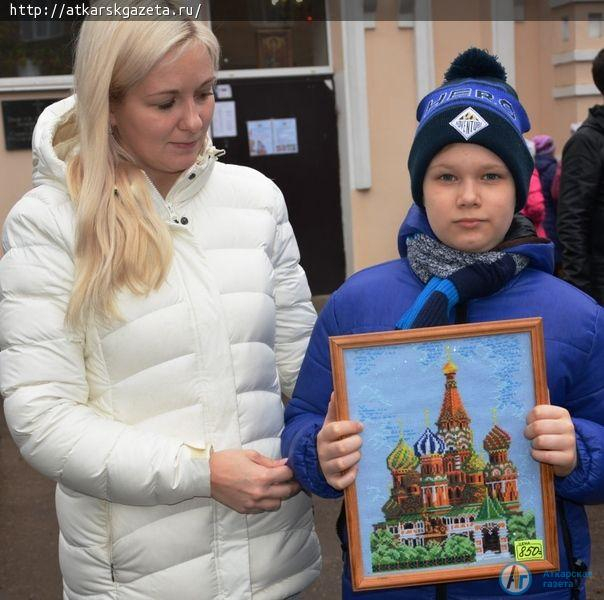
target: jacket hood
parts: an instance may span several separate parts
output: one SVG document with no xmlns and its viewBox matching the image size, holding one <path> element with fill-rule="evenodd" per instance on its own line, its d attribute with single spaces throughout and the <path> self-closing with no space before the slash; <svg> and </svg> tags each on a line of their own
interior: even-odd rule
<svg viewBox="0 0 604 600">
<path fill-rule="evenodd" d="M 584 121 L 582 125 L 595 129 L 604 134 L 604 105 L 595 105 L 589 109 L 589 114 L 588 118 Z"/>
<path fill-rule="evenodd" d="M 54 103 L 45 108 L 39 117 L 33 132 L 32 141 L 33 181 L 34 186 L 49 183 L 65 188 L 65 179 L 66 167 L 65 162 L 58 158 L 52 144 L 55 133 L 57 129 L 67 115 L 73 108 L 75 104 L 75 95 Z"/>
<path fill-rule="evenodd" d="M 530 261 L 530 267 L 552 274 L 554 270 L 554 243 L 541 243 L 529 242 L 502 249 L 503 252 L 525 255 Z M 412 205 L 399 230 L 398 237 L 398 248 L 401 258 L 405 258 L 407 254 L 407 238 L 417 233 L 423 233 L 435 239 L 436 236 L 430 226 L 425 214 L 416 204 Z M 534 236 L 534 228 L 525 225 L 526 219 L 515 219 L 510 229 L 515 238 Z"/>
<path fill-rule="evenodd" d="M 33 180 L 34 188 L 44 183 L 60 187 L 66 190 L 66 163 L 58 157 L 53 146 L 53 140 L 58 127 L 63 123 L 75 106 L 76 98 L 74 95 L 54 103 L 45 108 L 38 119 L 32 137 Z M 208 134 L 205 150 L 198 156 L 196 164 L 184 173 L 188 174 L 191 169 L 205 169 L 225 152 L 214 147 L 211 139 Z"/>
</svg>

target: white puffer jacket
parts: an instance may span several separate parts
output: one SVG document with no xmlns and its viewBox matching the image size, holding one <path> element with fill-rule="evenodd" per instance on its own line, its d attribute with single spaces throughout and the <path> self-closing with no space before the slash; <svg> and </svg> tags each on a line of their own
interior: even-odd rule
<svg viewBox="0 0 604 600">
<path fill-rule="evenodd" d="M 280 433 L 283 425 L 281 393 L 291 393 L 315 318 L 283 198 L 275 184 L 254 170 L 217 163 L 214 148 L 181 176 L 167 197 L 177 215 L 188 219 L 187 225 L 170 223 L 174 246 L 174 264 L 163 287 L 146 298 L 120 292 L 118 306 L 125 320 L 108 325 L 91 324 L 81 336 L 65 332 L 63 321 L 73 282 L 74 212 L 64 184 L 65 167 L 50 145 L 60 117 L 74 102 L 68 98 L 45 109 L 34 133 L 35 187 L 15 205 L 5 223 L 3 242 L 5 255 L 0 263 L 0 380 L 8 426 L 25 459 L 39 471 L 57 481 L 56 504 L 60 529 L 60 560 L 66 599 L 163 600 L 282 599 L 304 589 L 320 572 L 320 553 L 309 499 L 303 492 L 284 503 L 279 511 L 246 516 L 210 499 L 208 449 L 247 448 L 277 459 L 280 455 Z M 169 221 L 166 203 L 154 189 L 154 203 Z"/>
</svg>

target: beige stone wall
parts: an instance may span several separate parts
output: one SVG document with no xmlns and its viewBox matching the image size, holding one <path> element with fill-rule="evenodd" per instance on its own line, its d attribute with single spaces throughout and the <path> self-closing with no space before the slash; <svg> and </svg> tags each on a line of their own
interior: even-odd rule
<svg viewBox="0 0 604 600">
<path fill-rule="evenodd" d="M 401 220 L 410 204 L 409 182 L 406 161 L 416 124 L 414 109 L 416 96 L 413 30 L 399 28 L 396 21 L 377 21 L 375 29 L 366 31 L 367 88 L 370 125 L 372 184 L 370 191 L 352 191 L 352 218 L 354 249 L 354 271 L 397 255 L 396 238 Z"/>
<path fill-rule="evenodd" d="M 4 130 L 3 121 L 0 119 L 0 223 L 3 223 L 5 218 L 13 204 L 32 186 L 31 179 L 32 175 L 31 150 L 6 151 L 4 141 Z M 12 93 L 0 94 L 0 100 L 11 100 L 45 98 L 62 98 L 66 95 L 59 92 L 37 92 L 35 93 Z"/>
<path fill-rule="evenodd" d="M 552 51 L 552 24 L 539 21 L 526 21 L 516 23 L 514 29 L 515 41 L 514 45 L 516 60 L 516 76 L 515 87 L 531 121 L 531 130 L 529 136 L 545 133 L 552 135 L 553 118 L 552 95 L 553 82 Z"/>
<path fill-rule="evenodd" d="M 488 49 L 492 46 L 491 21 L 440 21 L 434 20 L 433 25 L 435 76 L 435 84 L 439 85 L 443 80 L 443 76 L 453 59 L 461 52 L 471 46 Z M 435 10 L 435 18 L 438 14 L 438 10 Z"/>
</svg>

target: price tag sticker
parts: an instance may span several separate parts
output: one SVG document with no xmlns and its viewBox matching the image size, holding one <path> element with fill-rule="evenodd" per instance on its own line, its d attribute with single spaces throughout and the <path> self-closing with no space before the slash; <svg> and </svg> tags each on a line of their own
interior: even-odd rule
<svg viewBox="0 0 604 600">
<path fill-rule="evenodd" d="M 516 560 L 526 562 L 524 561 L 539 560 L 544 559 L 543 541 L 538 539 L 532 539 L 530 540 L 519 540 L 514 542 L 514 552 Z"/>
</svg>

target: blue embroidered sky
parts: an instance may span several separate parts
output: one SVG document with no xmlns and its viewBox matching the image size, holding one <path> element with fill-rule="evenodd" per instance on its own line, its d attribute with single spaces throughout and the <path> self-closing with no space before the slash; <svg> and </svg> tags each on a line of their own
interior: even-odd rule
<svg viewBox="0 0 604 600">
<path fill-rule="evenodd" d="M 347 349 L 344 354 L 350 412 L 350 418 L 364 422 L 363 451 L 357 484 L 359 507 L 364 569 L 367 575 L 372 575 L 368 538 L 373 524 L 384 520 L 382 506 L 390 495 L 391 477 L 386 465 L 386 459 L 402 434 L 406 442 L 412 446 L 428 425 L 435 432 L 444 393 L 445 378 L 442 369 L 449 356 L 456 365 L 458 388 L 473 428 L 475 449 L 486 461 L 489 457 L 483 447 L 484 438 L 495 422 L 512 436 L 509 456 L 519 470 L 518 483 L 521 509 L 534 511 L 538 538 L 543 536 L 543 518 L 539 492 L 539 466 L 529 455 L 530 445 L 523 435 L 526 415 L 534 404 L 534 392 L 530 338 L 528 332 L 405 344 L 373 348 Z"/>
</svg>

